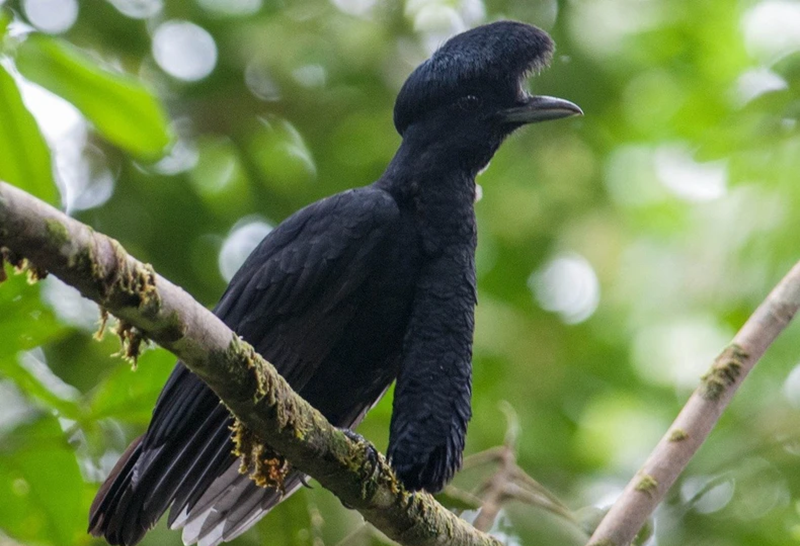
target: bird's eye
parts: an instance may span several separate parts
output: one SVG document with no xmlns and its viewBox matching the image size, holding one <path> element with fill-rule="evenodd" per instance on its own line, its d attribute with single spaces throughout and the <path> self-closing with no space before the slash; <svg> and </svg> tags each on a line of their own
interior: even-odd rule
<svg viewBox="0 0 800 546">
<path fill-rule="evenodd" d="M 481 99 L 477 96 L 473 95 L 466 95 L 459 100 L 459 105 L 463 110 L 470 111 L 476 110 L 482 103 Z"/>
</svg>

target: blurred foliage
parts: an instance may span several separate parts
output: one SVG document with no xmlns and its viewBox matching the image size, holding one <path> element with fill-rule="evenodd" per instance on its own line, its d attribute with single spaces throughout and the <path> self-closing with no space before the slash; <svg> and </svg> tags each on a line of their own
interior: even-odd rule
<svg viewBox="0 0 800 546">
<path fill-rule="evenodd" d="M 57 195 L 51 170 L 50 153 L 46 143 L 40 134 L 33 116 L 25 108 L 20 93 L 8 72 L 0 65 L 0 92 L 2 96 L 0 103 L 0 118 L 4 121 L 0 127 L 0 179 L 23 186 L 32 194 L 51 203 L 55 203 Z"/>
<path fill-rule="evenodd" d="M 156 99 L 134 79 L 100 69 L 95 61 L 75 50 L 66 43 L 37 34 L 27 37 L 15 53 L 15 64 L 25 78 L 51 91 L 76 106 L 106 139 L 135 155 L 160 157 L 170 140 L 165 116 Z"/>
<path fill-rule="evenodd" d="M 518 415 L 517 464 L 590 524 L 640 466 L 713 357 L 800 255 L 800 130 L 800 4 L 786 0 L 569 0 L 405 0 L 307 0 L 281 3 L 258 0 L 94 0 L 0 1 L 0 177 L 55 203 L 54 178 L 67 212 L 118 240 L 133 253 L 211 307 L 225 286 L 224 273 L 267 228 L 314 199 L 377 179 L 400 141 L 391 124 L 392 101 L 404 79 L 448 34 L 502 16 L 538 24 L 551 32 L 559 47 L 552 67 L 531 81 L 532 90 L 573 100 L 587 112 L 585 118 L 524 128 L 504 145 L 479 181 L 479 302 L 474 354 L 474 412 L 466 452 L 473 455 L 503 443 L 506 426 L 498 401 L 509 402 Z M 135 371 L 114 357 L 115 340 L 93 341 L 98 311 L 52 277 L 32 286 L 9 270 L 0 292 L 0 544 L 89 544 L 85 518 L 96 487 L 129 441 L 142 432 L 174 358 L 160 348 L 146 352 Z M 800 327 L 794 325 L 778 340 L 743 387 L 713 434 L 654 517 L 652 545 L 783 545 L 800 542 Z M 235 543 L 283 545 L 388 543 L 318 485 L 295 494 Z M 585 537 L 578 523 L 517 499 L 502 509 L 492 530 L 509 544 L 580 544 Z M 391 405 L 388 395 L 366 419 L 359 431 L 385 448 Z M 457 475 L 455 492 L 477 493 L 491 471 L 483 466 Z M 181 544 L 161 523 L 142 544 Z M 442 501 L 464 509 L 470 497 L 450 492 Z"/>
</svg>

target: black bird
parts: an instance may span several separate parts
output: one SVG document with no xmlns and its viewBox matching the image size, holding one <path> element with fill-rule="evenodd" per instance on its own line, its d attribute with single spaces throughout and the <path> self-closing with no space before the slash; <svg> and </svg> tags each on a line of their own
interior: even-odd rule
<svg viewBox="0 0 800 546">
<path fill-rule="evenodd" d="M 485 167 L 504 139 L 521 125 L 582 114 L 577 106 L 562 99 L 529 95 L 523 88 L 525 76 L 549 63 L 554 43 L 543 30 L 521 23 L 504 21 L 482 26 L 453 37 L 412 73 L 397 96 L 393 120 L 403 142 L 383 175 L 373 184 L 325 198 L 293 214 L 265 237 L 236 274 L 213 312 L 275 365 L 292 387 L 338 427 L 355 428 L 392 382 L 397 379 L 387 456 L 401 481 L 411 490 L 439 491 L 461 465 L 467 423 L 471 416 L 471 357 L 476 296 L 475 251 L 477 239 L 474 211 L 476 173 Z M 112 544 L 135 545 L 171 505 L 169 526 L 183 529 L 184 543 L 213 546 L 242 534 L 283 498 L 275 489 L 261 488 L 239 471 L 230 436 L 231 416 L 210 389 L 179 362 L 159 397 L 148 430 L 127 449 L 96 496 L 90 512 L 90 532 Z M 287 494 L 297 490 L 304 476 L 293 470 L 285 482 Z"/>
</svg>

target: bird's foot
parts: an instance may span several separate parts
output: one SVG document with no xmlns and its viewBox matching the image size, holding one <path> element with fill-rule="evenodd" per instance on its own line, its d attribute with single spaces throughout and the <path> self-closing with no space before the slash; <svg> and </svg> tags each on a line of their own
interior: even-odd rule
<svg viewBox="0 0 800 546">
<path fill-rule="evenodd" d="M 369 441 L 361 435 L 348 428 L 340 428 L 341 431 L 350 439 L 358 444 L 365 446 L 365 452 L 366 460 L 371 467 L 370 476 L 373 476 L 378 467 L 379 453 L 370 441 Z"/>
<path fill-rule="evenodd" d="M 341 431 L 351 440 L 364 447 L 365 457 L 361 467 L 363 474 L 364 482 L 374 479 L 378 471 L 380 464 L 380 455 L 376 448 L 372 444 L 372 443 L 359 434 L 347 428 L 340 428 Z M 349 509 L 354 507 L 344 504 Z"/>
<path fill-rule="evenodd" d="M 336 427 L 350 439 L 357 443 L 370 443 L 363 436 L 352 430 L 348 428 L 344 427 Z"/>
</svg>

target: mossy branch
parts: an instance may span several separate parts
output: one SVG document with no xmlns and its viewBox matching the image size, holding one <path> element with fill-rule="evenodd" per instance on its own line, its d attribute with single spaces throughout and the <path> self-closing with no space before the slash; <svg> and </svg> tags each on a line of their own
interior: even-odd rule
<svg viewBox="0 0 800 546">
<path fill-rule="evenodd" d="M 55 275 L 144 336 L 172 352 L 209 385 L 249 432 L 238 432 L 251 445 L 239 446 L 239 450 L 253 450 L 252 439 L 267 444 L 291 461 L 292 465 L 311 476 L 389 537 L 406 546 L 460 545 L 465 546 L 500 546 L 498 541 L 479 531 L 444 508 L 427 493 L 409 493 L 400 484 L 383 456 L 368 443 L 353 440 L 332 425 L 318 412 L 293 391 L 277 371 L 217 318 L 184 291 L 157 274 L 149 264 L 144 264 L 129 256 L 118 242 L 69 217 L 21 190 L 0 181 L 0 245 L 16 256 L 24 257 L 40 271 L 46 270 Z"/>
<path fill-rule="evenodd" d="M 744 379 L 776 338 L 788 325 L 800 306 L 800 261 L 779 283 L 738 332 L 732 341 L 714 361 L 698 387 L 642 467 L 606 515 L 590 539 L 589 546 L 626 546 L 631 542 L 696 452 L 708 436 Z"/>
</svg>

